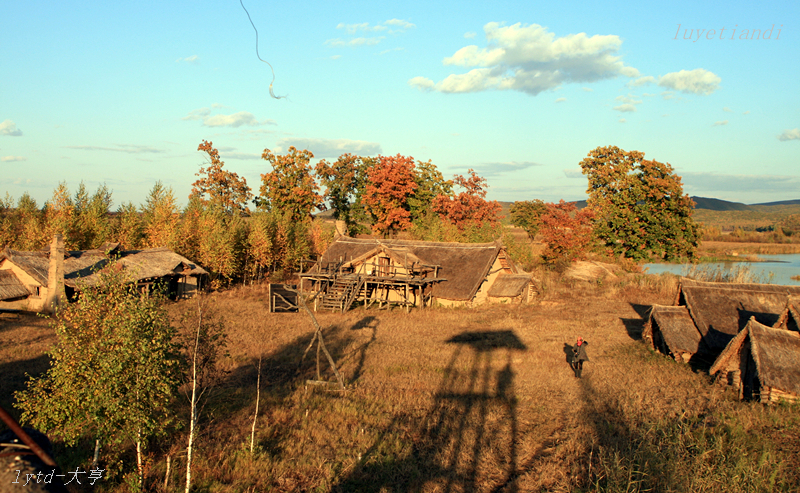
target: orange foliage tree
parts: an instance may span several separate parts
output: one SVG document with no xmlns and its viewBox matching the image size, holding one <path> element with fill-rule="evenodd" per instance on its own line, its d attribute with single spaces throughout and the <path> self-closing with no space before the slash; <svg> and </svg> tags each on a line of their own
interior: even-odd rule
<svg viewBox="0 0 800 493">
<path fill-rule="evenodd" d="M 542 255 L 544 262 L 552 264 L 570 262 L 582 258 L 587 252 L 593 240 L 592 220 L 595 214 L 587 208 L 578 211 L 574 203 L 565 203 L 562 199 L 558 204 L 548 203 L 546 212 L 541 217 L 541 225 L 539 230 L 543 237 L 546 248 Z"/>
<path fill-rule="evenodd" d="M 248 212 L 247 203 L 252 197 L 251 189 L 247 184 L 245 178 L 224 169 L 224 162 L 220 160 L 218 149 L 212 147 L 212 142 L 204 140 L 198 147 L 198 151 L 203 151 L 207 153 L 211 163 L 207 168 L 202 167 L 196 175 L 201 178 L 193 183 L 190 197 L 196 195 L 205 202 L 222 207 L 226 212 Z M 210 196 L 208 200 L 204 199 L 206 195 Z"/>
<path fill-rule="evenodd" d="M 319 188 L 312 176 L 310 162 L 314 154 L 307 150 L 299 151 L 292 145 L 286 155 L 276 155 L 268 149 L 263 150 L 262 158 L 271 164 L 272 171 L 261 175 L 262 184 L 260 188 L 260 195 L 256 200 L 257 206 L 263 210 L 273 210 L 288 214 L 291 221 L 298 221 L 309 217 L 313 209 L 325 210 L 322 196 L 318 192 Z"/>
<path fill-rule="evenodd" d="M 417 187 L 415 179 L 415 166 L 413 157 L 408 157 L 398 154 L 394 156 L 379 156 L 377 165 L 370 168 L 367 173 L 369 182 L 365 189 L 364 200 L 373 219 L 373 230 L 386 236 L 396 231 L 407 229 L 411 224 L 411 218 L 409 200 Z"/>
<path fill-rule="evenodd" d="M 177 240 L 178 227 L 180 219 L 179 212 L 172 189 L 164 186 L 161 181 L 157 181 L 151 190 L 142 208 L 144 239 L 146 247 L 167 247 L 174 248 Z"/>
<path fill-rule="evenodd" d="M 486 201 L 486 188 L 488 187 L 486 179 L 477 175 L 473 169 L 468 169 L 469 176 L 458 175 L 454 176 L 454 183 L 465 191 L 454 196 L 438 195 L 433 202 L 433 210 L 443 219 L 455 225 L 461 230 L 467 227 L 479 225 L 485 223 L 496 224 L 501 218 L 499 214 L 501 207 L 498 201 Z"/>
</svg>

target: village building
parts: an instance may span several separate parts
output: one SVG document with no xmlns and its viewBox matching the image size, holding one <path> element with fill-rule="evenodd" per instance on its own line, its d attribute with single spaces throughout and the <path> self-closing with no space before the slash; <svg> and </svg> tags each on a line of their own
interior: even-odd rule
<svg viewBox="0 0 800 493">
<path fill-rule="evenodd" d="M 654 306 L 651 310 L 643 331 L 643 340 L 656 350 L 673 356 L 678 360 L 687 362 L 696 356 L 709 364 L 714 361 L 731 340 L 741 331 L 752 317 L 758 322 L 768 326 L 776 325 L 787 308 L 787 299 L 800 294 L 800 286 L 788 286 L 757 284 L 702 282 L 684 278 L 680 284 L 673 307 Z"/>
<path fill-rule="evenodd" d="M 781 328 L 797 332 L 800 332 L 800 296 L 790 296 L 787 301 L 787 306 L 781 314 L 779 318 L 772 327 Z"/>
<path fill-rule="evenodd" d="M 134 282 L 142 289 L 147 289 L 157 282 L 167 285 L 167 293 L 174 298 L 191 297 L 201 286 L 208 273 L 200 266 L 167 248 L 121 251 L 117 243 L 107 243 L 98 249 L 81 251 L 65 251 L 62 237 L 58 234 L 54 239 L 49 251 L 24 252 L 7 248 L 0 253 L 0 308 L 37 312 L 48 311 L 61 294 L 71 299 L 82 289 L 97 283 L 97 272 L 115 257 L 130 281 Z"/>
<path fill-rule="evenodd" d="M 309 271 L 300 274 L 302 290 L 313 290 L 315 307 L 345 311 L 355 302 L 362 302 L 367 306 L 377 303 L 379 307 L 394 305 L 408 308 L 430 306 L 435 303 L 444 306 L 469 306 L 491 301 L 504 302 L 526 302 L 533 294 L 532 279 L 513 262 L 501 242 L 481 243 L 452 243 L 389 239 L 363 239 L 343 236 L 336 239 Z"/>
<path fill-rule="evenodd" d="M 760 323 L 753 316 L 743 329 L 731 340 L 710 369 L 710 374 L 716 377 L 718 382 L 733 386 L 738 392 L 739 398 L 743 400 L 757 400 L 763 403 L 782 401 L 796 401 L 800 395 L 800 333 L 784 329 L 770 327 Z"/>
</svg>

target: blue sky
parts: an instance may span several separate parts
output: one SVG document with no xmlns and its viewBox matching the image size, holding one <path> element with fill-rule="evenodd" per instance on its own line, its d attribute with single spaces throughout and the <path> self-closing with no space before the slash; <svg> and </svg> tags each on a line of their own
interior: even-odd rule
<svg viewBox="0 0 800 493">
<path fill-rule="evenodd" d="M 31 1 L 3 5 L 4 28 L 0 32 L 0 194 L 9 193 L 16 199 L 26 190 L 42 205 L 61 180 L 74 192 L 82 180 L 90 191 L 105 182 L 113 192 L 114 208 L 125 201 L 141 204 L 157 179 L 172 187 L 179 202 L 185 204 L 197 170 L 206 162 L 197 147 L 203 139 L 213 141 L 228 169 L 241 174 L 256 192 L 268 164 L 259 158 L 265 148 L 284 153 L 292 144 L 331 161 L 344 152 L 366 155 L 407 155 L 436 164 L 447 178 L 473 168 L 489 180 L 489 197 L 498 201 L 584 199 L 587 181 L 578 164 L 592 148 L 608 145 L 645 152 L 647 157 L 672 164 L 689 194 L 752 203 L 800 198 L 800 3 L 674 2 L 668 4 L 616 3 L 613 8 L 587 2 L 304 2 L 244 2 L 259 32 L 259 55 L 275 68 L 274 93 L 289 98 L 273 100 L 269 93 L 271 70 L 255 56 L 255 34 L 239 1 L 69 3 Z"/>
</svg>

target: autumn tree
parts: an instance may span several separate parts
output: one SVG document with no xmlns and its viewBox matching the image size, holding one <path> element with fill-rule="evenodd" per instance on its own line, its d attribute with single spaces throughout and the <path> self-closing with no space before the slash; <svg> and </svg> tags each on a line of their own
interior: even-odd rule
<svg viewBox="0 0 800 493">
<path fill-rule="evenodd" d="M 22 410 L 22 420 L 72 445 L 82 437 L 98 438 L 102 443 L 133 443 L 136 448 L 140 488 L 143 477 L 143 452 L 149 439 L 163 433 L 174 417 L 170 407 L 180 379 L 179 355 L 173 341 L 174 332 L 163 304 L 164 296 L 139 292 L 119 265 L 113 262 L 97 274 L 97 282 L 92 287 L 83 285 L 77 302 L 68 304 L 58 312 L 53 324 L 57 340 L 50 353 L 51 366 L 45 374 L 28 382 L 27 389 L 16 393 L 17 407 Z"/>
<path fill-rule="evenodd" d="M 13 207 L 13 198 L 7 194 L 3 205 L 5 210 L 0 238 L 1 246 L 8 246 L 21 250 L 38 250 L 47 244 L 47 238 L 43 226 L 43 214 L 36 202 L 26 191 L 17 201 L 16 207 Z"/>
<path fill-rule="evenodd" d="M 332 164 L 322 159 L 316 166 L 316 175 L 326 189 L 324 199 L 330 202 L 334 219 L 344 221 L 349 233 L 353 234 L 359 232 L 359 224 L 367 219 L 363 201 L 363 197 L 368 181 L 368 170 L 375 165 L 378 160 L 375 158 L 358 156 L 347 153 L 342 155 Z"/>
<path fill-rule="evenodd" d="M 179 211 L 171 187 L 165 187 L 161 181 L 157 181 L 149 193 L 145 204 L 141 206 L 145 245 L 152 248 L 165 246 L 174 247 L 179 221 Z"/>
<path fill-rule="evenodd" d="M 381 234 L 385 237 L 397 231 L 407 229 L 411 224 L 411 217 L 409 199 L 417 188 L 414 159 L 398 154 L 394 156 L 378 156 L 378 164 L 368 169 L 368 183 L 365 189 L 364 199 L 373 222 L 372 228 L 376 232 Z"/>
<path fill-rule="evenodd" d="M 270 163 L 272 171 L 261 175 L 262 184 L 260 188 L 260 196 L 256 198 L 256 204 L 260 210 L 276 210 L 288 214 L 291 220 L 298 221 L 309 217 L 314 208 L 325 210 L 322 197 L 318 192 L 319 188 L 311 173 L 310 161 L 314 156 L 310 151 L 306 150 L 299 151 L 291 145 L 286 155 L 276 155 L 268 149 L 263 150 L 262 158 Z"/>
<path fill-rule="evenodd" d="M 669 164 L 644 159 L 644 153 L 636 151 L 627 152 L 614 146 L 594 148 L 580 164 L 584 173 L 588 178 L 588 205 L 595 215 L 595 233 L 612 253 L 637 260 L 653 257 L 671 259 L 694 256 L 699 239 L 699 228 L 692 218 L 694 204 L 688 195 L 684 195 L 680 178 Z"/>
<path fill-rule="evenodd" d="M 103 243 L 110 240 L 112 233 L 112 227 L 108 217 L 112 203 L 112 193 L 105 184 L 100 185 L 91 197 L 86 190 L 85 185 L 81 182 L 74 198 L 75 216 L 75 225 L 78 249 L 83 250 L 99 247 Z"/>
<path fill-rule="evenodd" d="M 433 210 L 443 219 L 455 225 L 460 229 L 485 223 L 493 224 L 499 222 L 501 206 L 498 201 L 486 201 L 486 195 L 487 181 L 476 173 L 473 169 L 469 169 L 467 177 L 456 175 L 454 181 L 463 191 L 456 195 L 449 196 L 441 194 L 436 197 L 433 202 Z"/>
<path fill-rule="evenodd" d="M 143 242 L 144 232 L 141 215 L 135 205 L 130 201 L 120 205 L 117 211 L 117 221 L 113 229 L 112 235 L 115 239 L 121 245 L 121 249 L 128 250 L 140 248 Z"/>
<path fill-rule="evenodd" d="M 45 238 L 51 238 L 56 234 L 63 234 L 66 250 L 78 250 L 78 241 L 75 222 L 76 218 L 75 206 L 65 182 L 60 182 L 58 186 L 53 192 L 53 196 L 45 203 L 44 210 L 44 234 Z"/>
<path fill-rule="evenodd" d="M 429 160 L 425 162 L 418 160 L 415 166 L 415 182 L 417 186 L 412 196 L 408 199 L 411 216 L 412 221 L 418 221 L 433 212 L 432 207 L 437 196 L 442 195 L 448 196 L 452 195 L 453 189 L 453 180 L 445 180 L 442 174 L 435 165 Z"/>
<path fill-rule="evenodd" d="M 220 160 L 218 149 L 212 147 L 212 142 L 204 140 L 198 147 L 198 151 L 203 151 L 207 153 L 210 162 L 208 167 L 201 167 L 196 176 L 201 177 L 193 183 L 190 197 L 196 195 L 202 200 L 221 207 L 228 212 L 248 212 L 247 204 L 252 198 L 251 190 L 244 177 L 240 177 L 235 173 L 223 169 L 225 163 Z"/>
<path fill-rule="evenodd" d="M 535 199 L 528 201 L 518 201 L 513 203 L 510 208 L 510 218 L 512 224 L 525 230 L 531 240 L 533 240 L 538 232 L 541 224 L 541 217 L 547 210 L 547 205 L 541 200 Z"/>
<path fill-rule="evenodd" d="M 543 260 L 549 264 L 563 264 L 583 258 L 590 248 L 593 238 L 592 220 L 595 214 L 587 207 L 578 211 L 574 203 L 565 203 L 562 199 L 558 204 L 550 203 L 546 204 L 547 211 L 542 215 L 540 230 L 546 247 L 542 255 Z"/>
</svg>

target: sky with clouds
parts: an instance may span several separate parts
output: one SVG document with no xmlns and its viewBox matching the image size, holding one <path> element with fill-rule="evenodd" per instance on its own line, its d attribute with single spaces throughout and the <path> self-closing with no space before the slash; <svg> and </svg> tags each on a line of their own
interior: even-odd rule
<svg viewBox="0 0 800 493">
<path fill-rule="evenodd" d="M 310 149 L 316 157 L 331 160 L 346 152 L 362 155 L 407 155 L 436 164 L 447 178 L 474 169 L 489 181 L 489 198 L 506 201 L 537 199 L 548 201 L 584 199 L 587 183 L 578 164 L 592 148 L 609 145 L 645 152 L 647 158 L 670 163 L 683 178 L 686 193 L 748 203 L 800 199 L 800 8 L 798 2 L 671 2 L 667 4 L 617 3 L 613 8 L 589 2 L 324 2 L 284 3 L 243 0 L 258 31 L 258 57 L 254 30 L 239 1 L 115 2 L 75 4 L 32 0 L 4 5 L 4 27 L 0 32 L 0 193 L 18 198 L 26 191 L 42 205 L 63 180 L 73 192 L 82 180 L 91 191 L 104 182 L 113 192 L 115 207 L 128 200 L 140 205 L 157 179 L 171 187 L 184 205 L 196 173 L 206 160 L 196 149 L 203 139 L 213 141 L 228 169 L 244 176 L 255 191 L 269 164 L 259 159 L 264 149 L 285 153 L 289 146 Z"/>
</svg>

